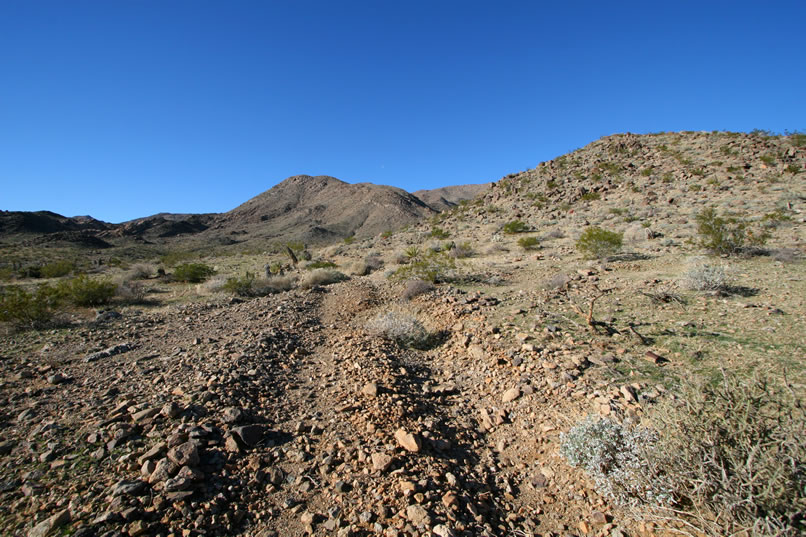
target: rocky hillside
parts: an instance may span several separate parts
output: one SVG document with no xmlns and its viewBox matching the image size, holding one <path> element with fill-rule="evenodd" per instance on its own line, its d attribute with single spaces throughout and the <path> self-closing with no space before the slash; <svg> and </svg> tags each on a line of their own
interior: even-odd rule
<svg viewBox="0 0 806 537">
<path fill-rule="evenodd" d="M 332 177 L 324 176 L 313 177 L 302 175 L 289 178 L 272 188 L 217 218 L 207 235 L 224 233 L 252 238 L 279 239 L 307 239 L 322 243 L 353 235 L 363 238 L 398 228 L 435 214 L 435 210 L 416 197 L 398 188 L 367 183 L 349 184 Z"/>
<path fill-rule="evenodd" d="M 415 191 L 413 194 L 431 207 L 440 211 L 452 208 L 464 201 L 468 201 L 474 199 L 490 187 L 491 183 L 473 185 L 462 185 L 443 187 L 436 189 Z"/>
<path fill-rule="evenodd" d="M 806 381 L 804 313 L 806 309 L 806 143 L 802 138 L 726 133 L 672 133 L 610 136 L 531 170 L 501 178 L 483 196 L 400 230 L 311 249 L 311 265 L 290 266 L 281 254 L 208 255 L 195 259 L 218 272 L 200 285 L 171 280 L 171 265 L 97 269 L 125 290 L 99 311 L 76 306 L 56 312 L 56 324 L 40 331 L 5 325 L 0 341 L 0 534 L 18 536 L 223 536 L 550 537 L 793 536 L 806 534 L 806 497 L 803 487 Z M 311 217 L 328 213 L 325 193 L 346 188 L 331 178 L 298 178 L 231 211 L 233 229 L 257 230 L 264 216 L 283 218 L 279 198 Z M 717 257 L 702 247 L 694 218 L 708 206 L 766 234 L 764 246 Z M 582 233 L 593 226 L 624 235 L 622 250 L 590 259 L 576 244 Z M 244 278 L 275 262 L 286 272 L 263 281 Z M 42 280 L 5 282 L 33 289 Z M 354 184 L 363 196 L 374 188 Z"/>
<path fill-rule="evenodd" d="M 228 212 L 217 214 L 182 214 L 162 213 L 117 224 L 106 223 L 87 217 L 66 217 L 50 212 L 0 212 L 0 237 L 22 239 L 28 244 L 58 243 L 94 248 L 124 247 L 132 241 L 155 244 L 168 244 L 175 248 L 238 244 L 264 246 L 275 241 L 285 242 L 293 240 L 317 243 L 335 242 L 350 236 L 364 238 L 408 225 L 476 196 L 488 185 L 461 185 L 420 192 L 424 199 L 397 188 L 367 183 L 349 184 L 329 176 L 314 177 L 302 175 L 292 177 Z"/>
</svg>

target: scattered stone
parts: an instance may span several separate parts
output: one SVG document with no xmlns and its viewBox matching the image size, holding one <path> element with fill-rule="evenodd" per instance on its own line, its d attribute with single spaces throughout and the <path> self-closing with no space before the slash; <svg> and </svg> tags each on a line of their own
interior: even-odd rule
<svg viewBox="0 0 806 537">
<path fill-rule="evenodd" d="M 406 509 L 406 516 L 409 521 L 416 526 L 421 526 L 430 525 L 431 521 L 431 517 L 426 509 L 420 505 L 415 504 L 413 505 L 409 505 Z"/>
<path fill-rule="evenodd" d="M 168 451 L 168 458 L 179 466 L 194 466 L 198 464 L 200 459 L 199 457 L 198 448 L 195 442 L 187 442 L 175 447 Z"/>
<path fill-rule="evenodd" d="M 28 537 L 45 537 L 56 529 L 67 523 L 71 520 L 70 510 L 62 510 L 36 525 L 27 533 Z"/>
<path fill-rule="evenodd" d="M 106 358 L 131 351 L 135 347 L 128 343 L 123 343 L 91 354 L 84 358 L 84 363 L 90 363 L 101 359 Z"/>
<path fill-rule="evenodd" d="M 375 397 L 378 393 L 378 385 L 373 382 L 368 383 L 362 388 L 361 393 L 367 396 L 371 397 Z"/>
<path fill-rule="evenodd" d="M 394 436 L 400 446 L 406 450 L 412 452 L 419 452 L 421 448 L 421 441 L 418 435 L 410 433 L 408 433 L 405 429 L 401 428 L 396 431 Z"/>
<path fill-rule="evenodd" d="M 514 387 L 505 391 L 502 397 L 502 402 L 507 403 L 515 400 L 520 397 L 521 393 L 520 388 Z"/>
<path fill-rule="evenodd" d="M 164 416 L 172 419 L 178 416 L 182 412 L 182 408 L 175 402 L 172 401 L 167 403 L 161 408 L 160 413 Z"/>
<path fill-rule="evenodd" d="M 374 453 L 371 455 L 371 459 L 372 465 L 374 470 L 382 472 L 387 470 L 391 465 L 393 461 L 393 457 L 387 454 L 383 453 Z"/>
<path fill-rule="evenodd" d="M 233 428 L 231 432 L 233 436 L 234 436 L 244 444 L 249 447 L 255 447 L 262 441 L 267 431 L 264 425 L 247 425 Z"/>
</svg>

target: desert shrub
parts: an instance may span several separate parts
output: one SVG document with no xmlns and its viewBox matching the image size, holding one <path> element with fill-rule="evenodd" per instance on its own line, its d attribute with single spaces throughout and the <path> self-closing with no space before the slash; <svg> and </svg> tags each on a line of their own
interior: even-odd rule
<svg viewBox="0 0 806 537">
<path fill-rule="evenodd" d="M 349 245 L 354 243 L 355 241 L 355 237 L 353 236 L 348 236 L 343 239 L 344 244 L 345 244 Z"/>
<path fill-rule="evenodd" d="M 321 260 L 317 260 L 307 264 L 305 267 L 306 270 L 312 270 L 322 268 L 336 268 L 338 265 L 335 263 L 328 261 Z"/>
<path fill-rule="evenodd" d="M 356 261 L 350 265 L 350 274 L 358 276 L 365 276 L 383 267 L 383 260 L 376 254 L 367 256 L 364 260 Z"/>
<path fill-rule="evenodd" d="M 679 507 L 693 513 L 704 512 L 708 517 L 698 517 L 703 529 L 712 535 L 736 535 L 745 529 L 752 535 L 802 535 L 805 529 L 802 517 L 806 499 L 806 418 L 802 404 L 788 385 L 757 376 L 748 379 L 723 372 L 720 378 L 711 383 L 691 383 L 684 385 L 681 396 L 655 409 L 651 415 L 657 429 L 663 432 L 661 469 L 669 475 Z"/>
<path fill-rule="evenodd" d="M 177 281 L 192 283 L 198 283 L 203 281 L 215 274 L 215 270 L 211 267 L 205 264 L 199 263 L 191 263 L 187 264 L 182 264 L 176 267 L 172 278 Z"/>
<path fill-rule="evenodd" d="M 572 466 L 583 468 L 593 480 L 598 492 L 623 504 L 631 505 L 644 502 L 657 505 L 666 505 L 672 501 L 671 488 L 662 480 L 654 477 L 650 460 L 657 458 L 658 434 L 648 428 L 624 426 L 614 421 L 590 416 L 561 436 L 560 452 Z"/>
<path fill-rule="evenodd" d="M 10 267 L 1 267 L 0 270 L 0 281 L 8 281 L 12 279 L 14 275 L 14 270 Z"/>
<path fill-rule="evenodd" d="M 580 199 L 584 201 L 592 201 L 601 199 L 601 194 L 598 192 L 591 191 L 583 194 Z"/>
<path fill-rule="evenodd" d="M 144 263 L 139 263 L 132 266 L 129 270 L 127 276 L 128 279 L 137 280 L 141 280 L 150 278 L 156 271 L 155 267 L 152 265 Z"/>
<path fill-rule="evenodd" d="M 106 280 L 98 280 L 92 279 L 85 275 L 81 275 L 71 279 L 59 282 L 56 287 L 57 292 L 68 302 L 76 306 L 87 307 L 100 305 L 108 303 L 116 294 L 117 286 L 113 282 Z"/>
<path fill-rule="evenodd" d="M 507 234 L 514 234 L 521 233 L 529 231 L 528 225 L 524 222 L 520 220 L 514 220 L 503 225 L 502 231 Z"/>
<path fill-rule="evenodd" d="M 735 216 L 719 216 L 713 207 L 702 210 L 695 218 L 700 239 L 699 244 L 706 249 L 715 254 L 725 254 L 729 255 L 739 253 L 748 246 L 762 246 L 767 238 L 764 233 L 751 230 L 748 222 Z"/>
<path fill-rule="evenodd" d="M 523 237 L 517 240 L 518 244 L 523 250 L 528 251 L 535 250 L 539 248 L 540 242 L 538 238 L 533 236 Z"/>
<path fill-rule="evenodd" d="M 456 269 L 456 260 L 445 252 L 435 252 L 429 249 L 427 252 L 417 257 L 411 259 L 409 263 L 394 272 L 394 277 L 402 280 L 419 279 L 436 283 L 443 281 Z"/>
<path fill-rule="evenodd" d="M 560 239 L 565 237 L 565 232 L 560 229 L 554 229 L 543 235 L 543 240 L 556 239 Z"/>
<path fill-rule="evenodd" d="M 19 269 L 18 274 L 18 278 L 42 278 L 41 271 L 41 266 L 26 266 Z"/>
<path fill-rule="evenodd" d="M 456 259 L 460 259 L 465 258 L 472 257 L 475 253 L 471 244 L 469 241 L 465 241 L 448 249 L 447 250 L 450 256 Z"/>
<path fill-rule="evenodd" d="M 421 251 L 417 246 L 410 246 L 405 249 L 402 253 L 403 258 L 405 262 L 409 262 L 419 257 L 420 257 Z"/>
<path fill-rule="evenodd" d="M 72 261 L 61 260 L 60 261 L 56 261 L 43 265 L 40 269 L 40 276 L 44 278 L 55 278 L 64 276 L 75 270 L 75 265 Z"/>
<path fill-rule="evenodd" d="M 299 286 L 303 288 L 311 288 L 311 287 L 328 285 L 348 279 L 348 276 L 338 271 L 323 268 L 321 269 L 316 269 L 306 274 L 300 279 Z"/>
<path fill-rule="evenodd" d="M 431 229 L 430 234 L 430 236 L 435 238 L 442 239 L 448 238 L 450 235 L 448 232 L 439 227 L 435 226 Z"/>
<path fill-rule="evenodd" d="M 623 240 L 623 234 L 602 229 L 598 227 L 588 227 L 581 235 L 576 244 L 577 249 L 587 257 L 602 258 L 616 253 L 621 249 Z"/>
<path fill-rule="evenodd" d="M 384 230 L 380 235 L 381 238 L 386 239 L 392 237 L 394 233 L 392 230 Z"/>
<path fill-rule="evenodd" d="M 172 267 L 176 265 L 194 258 L 196 255 L 191 252 L 178 251 L 174 252 L 170 252 L 165 254 L 160 257 L 160 262 L 164 265 L 168 267 Z"/>
<path fill-rule="evenodd" d="M 144 301 L 147 293 L 147 289 L 141 282 L 133 280 L 125 279 L 118 283 L 115 293 L 119 298 L 127 302 L 134 303 L 140 303 Z"/>
<path fill-rule="evenodd" d="M 221 290 L 234 294 L 241 297 L 252 297 L 263 296 L 288 290 L 293 287 L 293 282 L 290 278 L 279 276 L 275 276 L 268 278 L 258 278 L 249 271 L 242 277 L 229 277 L 220 287 Z"/>
<path fill-rule="evenodd" d="M 376 252 L 367 256 L 364 260 L 370 272 L 378 270 L 384 266 L 384 262 L 382 258 Z"/>
<path fill-rule="evenodd" d="M 790 248 L 780 248 L 771 250 L 770 254 L 774 260 L 783 263 L 791 263 L 796 261 L 800 259 L 803 254 L 799 250 Z"/>
<path fill-rule="evenodd" d="M 431 291 L 436 288 L 431 282 L 418 279 L 414 279 L 407 282 L 401 297 L 405 300 L 410 300 L 415 297 Z"/>
<path fill-rule="evenodd" d="M 53 318 L 62 304 L 62 298 L 54 287 L 45 284 L 37 287 L 34 292 L 29 292 L 18 286 L 11 286 L 0 288 L 0 322 L 5 322 L 19 328 L 40 328 L 46 326 Z"/>
<path fill-rule="evenodd" d="M 725 291 L 729 286 L 728 278 L 723 266 L 711 264 L 703 262 L 698 262 L 691 267 L 684 275 L 682 281 L 684 287 L 690 290 L 708 292 L 718 292 Z"/>
<path fill-rule="evenodd" d="M 399 311 L 389 311 L 384 313 L 379 314 L 370 321 L 367 326 L 369 332 L 376 335 L 395 342 L 404 347 L 421 348 L 427 347 L 429 340 L 429 333 L 418 319 L 411 314 Z"/>
<path fill-rule="evenodd" d="M 562 288 L 566 286 L 571 280 L 569 276 L 563 273 L 559 273 L 547 279 L 542 283 L 542 287 L 547 290 L 553 290 Z"/>
</svg>

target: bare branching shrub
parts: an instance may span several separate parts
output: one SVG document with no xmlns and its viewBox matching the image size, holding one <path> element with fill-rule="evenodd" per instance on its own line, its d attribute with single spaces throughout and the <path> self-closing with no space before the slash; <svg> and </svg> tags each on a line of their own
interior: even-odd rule
<svg viewBox="0 0 806 537">
<path fill-rule="evenodd" d="M 729 286 L 729 281 L 725 269 L 720 265 L 711 264 L 704 262 L 696 262 L 683 276 L 682 281 L 682 285 L 687 289 L 704 292 L 721 292 L 727 290 Z"/>
<path fill-rule="evenodd" d="M 380 269 L 384 266 L 384 262 L 382 258 L 377 254 L 370 254 L 364 260 L 370 272 L 376 271 Z"/>
<path fill-rule="evenodd" d="M 543 282 L 542 287 L 547 290 L 553 290 L 562 288 L 566 286 L 570 281 L 570 277 L 563 273 L 558 273 Z"/>
<path fill-rule="evenodd" d="M 142 282 L 125 279 L 117 284 L 117 289 L 116 293 L 119 298 L 126 302 L 135 303 L 140 303 L 144 301 L 147 293 L 147 289 Z"/>
<path fill-rule="evenodd" d="M 399 311 L 390 311 L 379 314 L 370 321 L 367 326 L 368 331 L 373 334 L 395 342 L 404 347 L 421 348 L 427 347 L 430 339 L 430 335 L 423 325 L 415 316 L 405 312 Z"/>
<path fill-rule="evenodd" d="M 497 243 L 493 243 L 487 248 L 486 253 L 488 255 L 494 255 L 502 253 L 505 253 L 509 251 L 503 244 Z"/>
<path fill-rule="evenodd" d="M 475 253 L 473 247 L 469 241 L 465 241 L 449 249 L 448 253 L 451 257 L 459 259 L 464 258 L 472 257 Z"/>
<path fill-rule="evenodd" d="M 137 263 L 139 264 L 132 265 L 126 274 L 126 278 L 133 280 L 141 280 L 149 278 L 156 273 L 156 267 L 150 264 L 142 263 Z"/>
<path fill-rule="evenodd" d="M 406 286 L 401 297 L 405 300 L 410 300 L 415 297 L 431 291 L 436 288 L 431 282 L 419 279 L 415 279 L 407 282 Z"/>
<path fill-rule="evenodd" d="M 344 274 L 335 270 L 322 268 L 310 271 L 300 279 L 299 286 L 303 288 L 310 288 L 316 286 L 322 286 L 331 284 L 346 280 L 348 277 Z"/>
<path fill-rule="evenodd" d="M 780 248 L 771 250 L 770 254 L 774 260 L 783 263 L 792 263 L 797 261 L 803 257 L 803 254 L 799 250 L 790 248 Z"/>
<path fill-rule="evenodd" d="M 662 431 L 663 471 L 670 476 L 679 507 L 689 512 L 707 514 L 696 517 L 702 530 L 712 535 L 738 535 L 741 530 L 757 536 L 802 535 L 806 527 L 803 518 L 806 501 L 806 419 L 802 402 L 794 393 L 789 385 L 758 376 L 748 379 L 724 372 L 716 383 L 692 383 L 684 386 L 682 397 L 658 407 L 651 415 L 658 431 Z"/>
<path fill-rule="evenodd" d="M 668 505 L 672 500 L 671 489 L 667 483 L 652 471 L 653 465 L 647 463 L 657 456 L 658 435 L 652 430 L 642 427 L 628 427 L 611 420 L 589 416 L 561 437 L 562 442 L 560 452 L 572 466 L 583 468 L 593 479 L 598 492 L 625 505 L 634 505 L 640 503 L 649 503 L 655 505 Z"/>
</svg>

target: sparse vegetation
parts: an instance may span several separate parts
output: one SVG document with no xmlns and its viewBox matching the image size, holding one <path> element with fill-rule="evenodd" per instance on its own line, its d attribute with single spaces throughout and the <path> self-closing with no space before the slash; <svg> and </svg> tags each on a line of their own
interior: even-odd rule
<svg viewBox="0 0 806 537">
<path fill-rule="evenodd" d="M 502 230 L 505 234 L 512 234 L 523 233 L 529 231 L 528 225 L 524 222 L 520 220 L 514 220 L 503 225 Z"/>
<path fill-rule="evenodd" d="M 415 316 L 405 312 L 399 311 L 389 311 L 384 313 L 379 314 L 368 323 L 367 328 L 370 332 L 378 336 L 394 341 L 404 347 L 408 347 L 420 349 L 427 347 L 430 339 L 430 335 L 423 325 Z"/>
<path fill-rule="evenodd" d="M 299 286 L 303 288 L 309 288 L 319 286 L 324 286 L 340 282 L 349 278 L 341 272 L 331 269 L 321 268 L 319 269 L 315 269 L 302 277 L 299 282 Z"/>
<path fill-rule="evenodd" d="M 289 290 L 293 287 L 293 283 L 290 278 L 279 276 L 275 276 L 268 278 L 259 278 L 247 271 L 243 277 L 234 277 L 228 278 L 222 286 L 223 290 L 241 297 L 253 297 L 264 296 L 275 293 Z"/>
<path fill-rule="evenodd" d="M 444 239 L 450 237 L 450 234 L 446 231 L 439 227 L 436 226 L 432 228 L 430 232 L 430 236 L 436 238 L 440 239 Z"/>
<path fill-rule="evenodd" d="M 583 194 L 580 198 L 583 201 L 592 201 L 601 199 L 601 195 L 599 192 L 591 191 Z"/>
<path fill-rule="evenodd" d="M 540 242 L 538 238 L 534 236 L 529 236 L 518 239 L 518 244 L 522 249 L 526 251 L 530 251 L 538 249 L 540 245 Z"/>
<path fill-rule="evenodd" d="M 750 223 L 735 216 L 719 216 L 713 207 L 702 210 L 695 218 L 698 233 L 700 237 L 699 245 L 716 254 L 725 254 L 729 255 L 739 253 L 748 246 L 762 246 L 766 240 L 766 235 L 761 232 L 754 232 L 748 227 Z"/>
<path fill-rule="evenodd" d="M 437 283 L 445 280 L 448 276 L 456 267 L 456 263 L 454 258 L 445 252 L 436 251 L 429 249 L 426 253 L 409 258 L 409 263 L 395 271 L 394 277 L 401 280 L 418 279 L 429 281 L 433 283 Z"/>
<path fill-rule="evenodd" d="M 806 505 L 806 449 L 806 418 L 802 404 L 788 384 L 757 375 L 743 377 L 723 371 L 713 382 L 691 382 L 684 384 L 681 396 L 654 410 L 651 415 L 657 429 L 662 432 L 662 457 L 658 467 L 669 479 L 677 505 L 703 531 L 711 535 L 736 535 L 743 531 L 760 536 L 797 535 L 804 529 L 801 516 Z"/>
<path fill-rule="evenodd" d="M 40 274 L 42 278 L 56 278 L 68 275 L 75 270 L 75 265 L 72 261 L 61 260 L 60 261 L 56 261 L 43 265 L 40 270 Z"/>
<path fill-rule="evenodd" d="M 410 300 L 415 297 L 433 290 L 436 287 L 430 282 L 418 279 L 414 279 L 407 282 L 402 295 L 403 300 Z"/>
<path fill-rule="evenodd" d="M 115 295 L 117 287 L 113 282 L 106 280 L 98 280 L 92 279 L 85 275 L 81 275 L 72 279 L 59 282 L 56 287 L 57 293 L 72 305 L 85 307 L 102 305 L 108 303 Z"/>
<path fill-rule="evenodd" d="M 337 264 L 330 261 L 318 260 L 308 263 L 305 267 L 306 270 L 311 270 L 323 268 L 337 268 L 338 266 Z"/>
<path fill-rule="evenodd" d="M 598 227 L 590 227 L 585 230 L 577 241 L 576 246 L 578 250 L 588 257 L 600 258 L 615 254 L 621 249 L 623 240 L 623 234 L 602 229 Z"/>
<path fill-rule="evenodd" d="M 703 262 L 698 262 L 685 273 L 682 281 L 685 288 L 696 291 L 707 292 L 723 292 L 727 290 L 729 285 L 729 281 L 726 272 L 722 266 Z"/>
<path fill-rule="evenodd" d="M 614 421 L 590 416 L 562 435 L 560 453 L 567 459 L 570 465 L 583 468 L 592 478 L 598 492 L 622 504 L 633 505 L 639 503 L 649 503 L 655 505 L 669 505 L 672 500 L 671 485 L 655 478 L 647 462 L 658 457 L 658 434 L 646 427 L 626 427 Z"/>
<path fill-rule="evenodd" d="M 41 284 L 32 293 L 19 286 L 8 286 L 0 288 L 0 322 L 9 323 L 17 328 L 41 328 L 47 325 L 52 320 L 62 304 L 62 298 L 55 288 L 46 284 Z"/>
<path fill-rule="evenodd" d="M 191 263 L 189 264 L 182 264 L 176 267 L 173 274 L 173 279 L 177 281 L 191 283 L 199 283 L 205 280 L 214 274 L 215 274 L 215 270 L 211 267 L 205 264 L 199 263 Z"/>
</svg>

